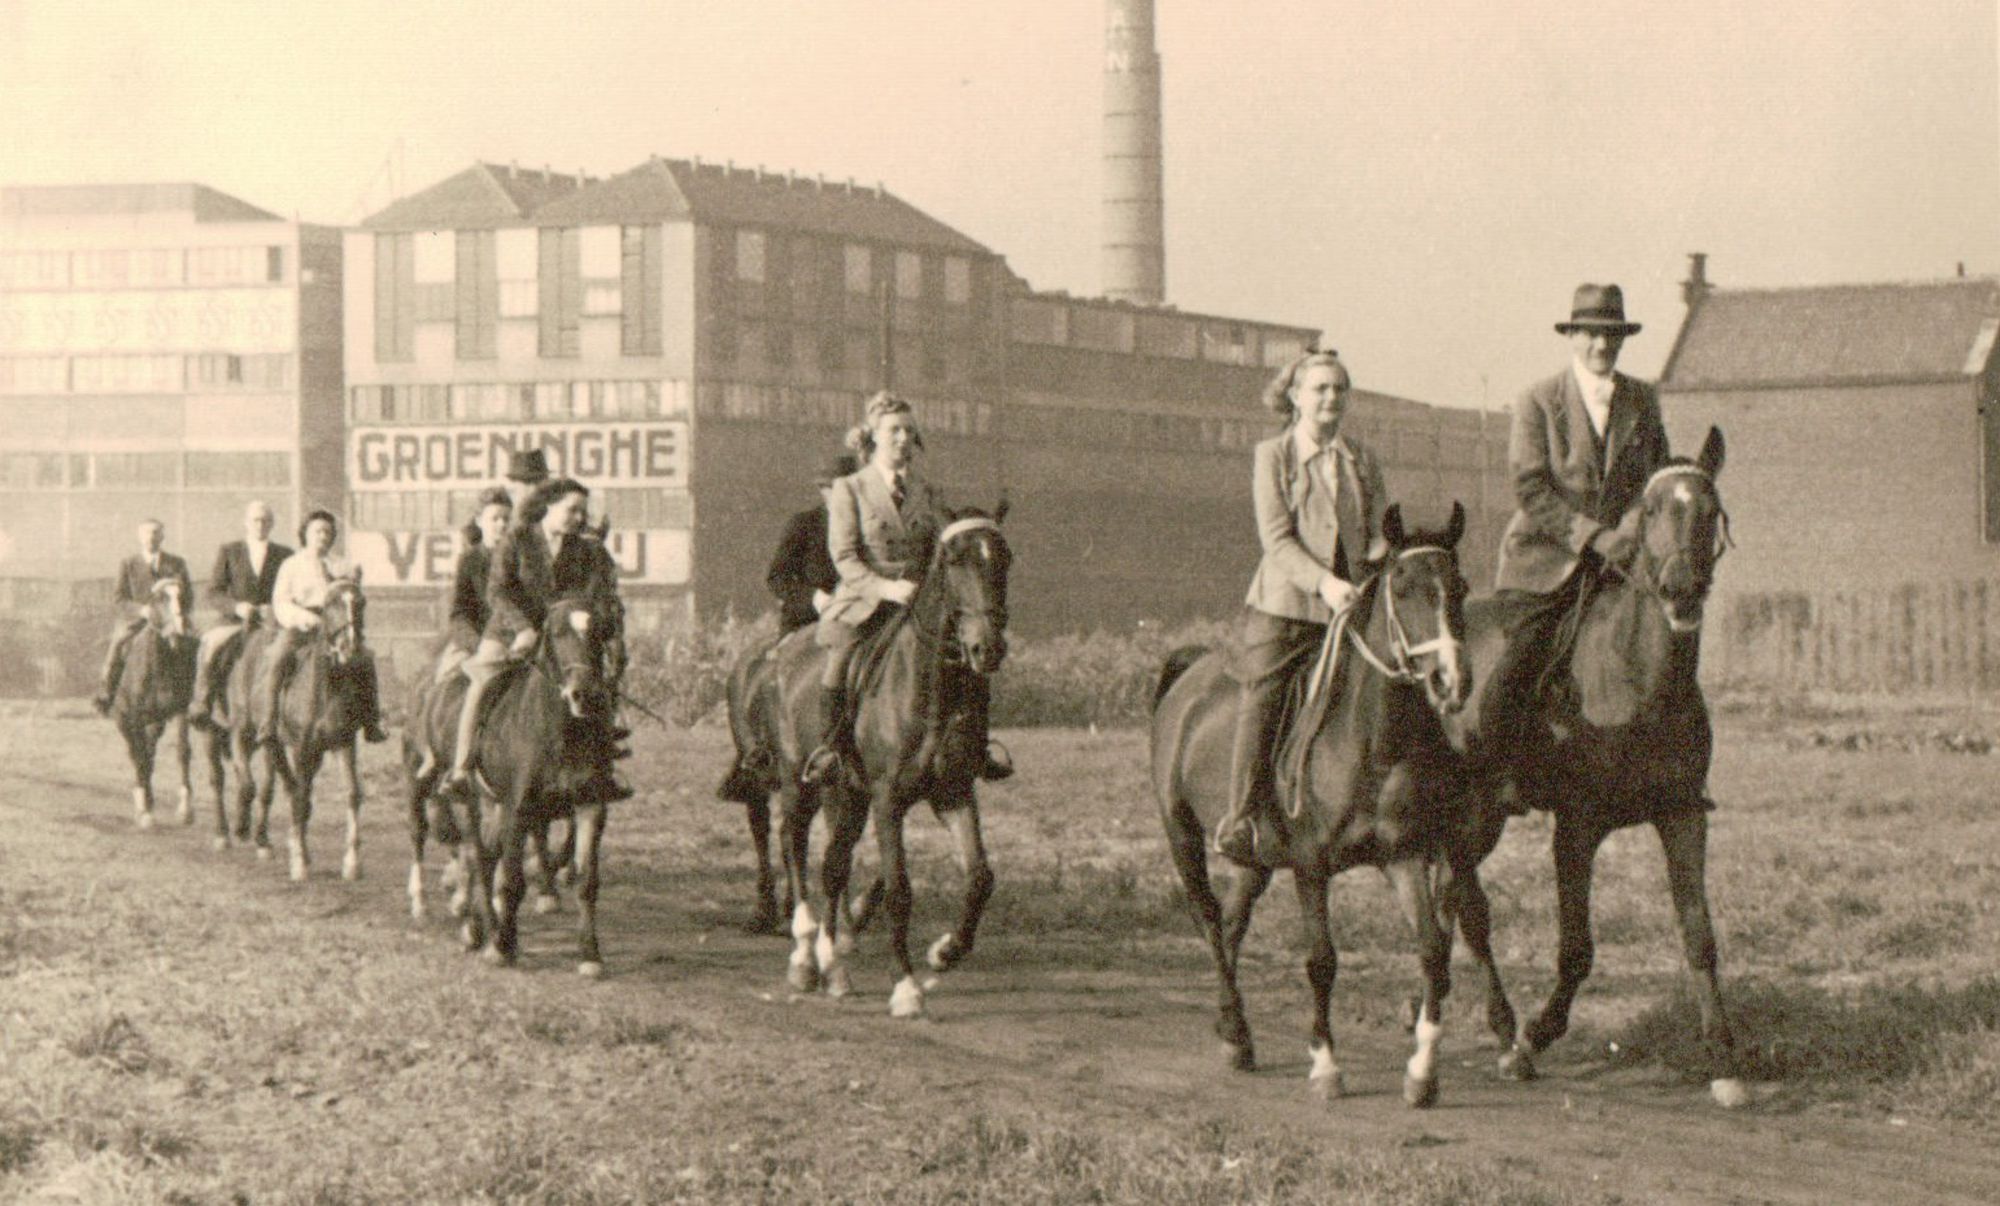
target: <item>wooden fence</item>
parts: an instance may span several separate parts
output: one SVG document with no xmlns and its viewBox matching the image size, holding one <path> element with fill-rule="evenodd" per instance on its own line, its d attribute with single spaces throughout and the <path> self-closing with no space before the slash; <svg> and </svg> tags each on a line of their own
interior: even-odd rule
<svg viewBox="0 0 2000 1206">
<path fill-rule="evenodd" d="M 1726 594 L 1711 600 L 1702 651 L 1704 680 L 1714 684 L 1878 692 L 1934 690 L 1976 692 L 2000 688 L 2000 578 L 1904 584 L 1871 589 Z"/>
</svg>

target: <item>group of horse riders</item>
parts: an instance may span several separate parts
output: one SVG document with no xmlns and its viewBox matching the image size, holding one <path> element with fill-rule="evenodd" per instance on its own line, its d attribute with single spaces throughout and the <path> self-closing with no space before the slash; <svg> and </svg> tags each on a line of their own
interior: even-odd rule
<svg viewBox="0 0 2000 1206">
<path fill-rule="evenodd" d="M 1536 689 L 1563 654 L 1559 631 L 1600 573 L 1622 570 L 1636 552 L 1636 499 L 1669 452 L 1655 389 L 1614 371 L 1624 340 L 1642 328 L 1626 319 L 1619 286 L 1586 284 L 1576 290 L 1569 319 L 1554 324 L 1573 349 L 1568 368 L 1530 387 L 1514 405 L 1507 453 L 1517 506 L 1503 536 L 1495 585 L 1511 616 L 1506 650 L 1480 690 L 1479 740 L 1531 744 L 1549 738 L 1533 706 Z M 1311 350 L 1282 368 L 1264 392 L 1264 405 L 1287 420 L 1285 430 L 1254 447 L 1252 493 L 1262 554 L 1247 595 L 1232 671 L 1240 686 L 1228 809 L 1215 828 L 1214 849 L 1240 862 L 1281 863 L 1286 835 L 1272 789 L 1271 755 L 1291 674 L 1324 640 L 1328 625 L 1355 601 L 1357 576 L 1386 552 L 1381 526 L 1388 502 L 1378 461 L 1363 444 L 1340 431 L 1353 389 L 1349 370 L 1334 350 Z M 847 446 L 817 477 L 822 503 L 791 517 L 768 575 L 786 633 L 811 624 L 824 655 L 819 704 L 826 741 L 807 758 L 801 777 L 812 783 L 853 762 L 848 676 L 855 650 L 915 595 L 927 550 L 945 518 L 936 491 L 916 469 L 922 439 L 909 403 L 885 391 L 870 398 Z M 481 700 L 502 666 L 531 652 L 548 605 L 559 598 L 587 596 L 618 616 L 615 564 L 584 523 L 588 489 L 572 479 L 551 479 L 541 450 L 516 452 L 507 481 L 482 495 L 454 576 L 448 637 L 437 678 L 463 672 L 469 680 L 446 788 L 465 783 Z M 261 670 L 273 713 L 288 654 L 311 628 L 332 581 L 359 581 L 355 569 L 329 551 L 338 528 L 333 515 L 316 510 L 301 524 L 299 553 L 269 540 L 273 513 L 259 501 L 245 511 L 245 538 L 220 550 L 208 591 L 223 617 L 201 637 L 192 719 L 209 716 L 217 653 L 267 606 L 282 634 Z M 158 579 L 188 580 L 186 563 L 162 549 L 163 528 L 150 519 L 140 529 L 141 553 L 121 566 L 116 597 L 121 604 L 143 605 Z M 108 708 L 124 647 L 141 622 L 120 614 L 97 705 Z M 983 680 L 970 717 L 972 737 L 987 749 L 987 700 Z M 366 737 L 382 741 L 369 658 Z M 632 791 L 607 770 L 598 788 L 609 801 Z M 997 781 L 1013 771 L 989 752 L 979 777 Z"/>
<path fill-rule="evenodd" d="M 1572 345 L 1568 368 L 1531 386 L 1514 404 L 1507 454 L 1517 508 L 1505 529 L 1499 554 L 1495 596 L 1508 618 L 1506 649 L 1480 686 L 1474 740 L 1533 752 L 1553 739 L 1538 710 L 1542 687 L 1563 669 L 1565 628 L 1602 574 L 1624 571 L 1637 551 L 1638 512 L 1633 505 L 1670 454 L 1654 387 L 1614 371 L 1625 339 L 1642 328 L 1626 318 L 1620 287 L 1585 283 L 1575 291 L 1570 317 L 1554 326 Z M 1388 505 L 1378 463 L 1368 448 L 1340 431 L 1353 383 L 1335 351 L 1309 351 L 1281 370 L 1264 393 L 1265 406 L 1287 419 L 1286 430 L 1254 448 L 1253 498 L 1262 555 L 1248 592 L 1232 671 L 1240 686 L 1231 764 L 1229 807 L 1215 827 L 1213 849 L 1239 863 L 1275 866 L 1285 863 L 1286 822 L 1274 796 L 1272 754 L 1293 672 L 1319 648 L 1331 623 L 1356 600 L 1358 576 L 1386 553 L 1381 524 Z"/>
</svg>

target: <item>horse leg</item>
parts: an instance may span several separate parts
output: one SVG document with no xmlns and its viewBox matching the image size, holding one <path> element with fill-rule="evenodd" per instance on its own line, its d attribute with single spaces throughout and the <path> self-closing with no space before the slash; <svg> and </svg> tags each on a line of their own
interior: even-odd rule
<svg viewBox="0 0 2000 1206">
<path fill-rule="evenodd" d="M 940 819 L 954 839 L 954 853 L 965 882 L 959 920 L 954 930 L 935 941 L 927 952 L 927 963 L 940 974 L 949 971 L 971 952 L 981 918 L 994 888 L 995 880 L 987 855 L 976 797 L 968 785 L 963 800 L 948 803 L 940 811 Z"/>
<path fill-rule="evenodd" d="M 1268 887 L 1273 875 L 1271 870 L 1260 867 L 1245 867 L 1237 870 L 1221 906 L 1218 931 L 1219 943 L 1212 943 L 1221 981 L 1221 1006 L 1216 1031 L 1223 1041 L 1232 1067 L 1241 1071 L 1249 1071 L 1255 1068 L 1254 1048 L 1238 984 L 1239 954 L 1257 901 Z"/>
<path fill-rule="evenodd" d="M 1491 904 L 1478 875 L 1476 860 L 1455 858 L 1445 868 L 1435 897 L 1441 923 L 1448 938 L 1455 924 L 1484 980 L 1488 1025 L 1503 1049 L 1499 1071 L 1510 1080 L 1532 1078 L 1532 1064 L 1521 1070 L 1513 1050 L 1518 1023 L 1493 954 L 1491 940 Z"/>
<path fill-rule="evenodd" d="M 840 798 L 827 810 L 828 840 L 821 867 L 822 895 L 822 917 L 813 951 L 827 994 L 837 1000 L 851 993 L 851 980 L 846 961 L 853 948 L 853 936 L 845 930 L 847 898 L 851 878 L 854 849 L 866 827 L 869 812 L 855 801 Z"/>
<path fill-rule="evenodd" d="M 797 992 L 812 992 L 818 987 L 819 977 L 813 950 L 819 927 L 807 889 L 806 880 L 811 818 L 794 788 L 781 792 L 781 834 L 785 850 L 787 894 L 793 901 L 791 927 L 794 945 L 788 961 L 787 982 Z"/>
<path fill-rule="evenodd" d="M 1737 1074 L 1733 1036 L 1719 988 L 1717 950 L 1705 887 L 1707 816 L 1698 805 L 1655 818 L 1654 825 L 1661 839 L 1672 898 L 1682 935 L 1685 956 L 1699 1011 L 1704 1056 L 1711 1076 L 1711 1093 L 1718 1104 L 1731 1109 L 1748 1103 L 1748 1093 Z"/>
<path fill-rule="evenodd" d="M 1606 832 L 1596 821 L 1579 821 L 1558 813 L 1552 844 L 1558 903 L 1558 951 L 1556 984 L 1538 1016 L 1527 1024 L 1516 1046 L 1537 1055 L 1566 1033 L 1574 998 L 1591 971 L 1595 954 L 1589 913 L 1593 857 Z"/>
<path fill-rule="evenodd" d="M 890 923 L 890 950 L 898 975 L 889 1003 L 890 1015 L 896 1018 L 917 1018 L 923 1015 L 924 991 L 916 978 L 908 950 L 912 892 L 907 864 L 904 826 L 905 814 L 893 799 L 879 803 L 875 822 L 880 861 L 880 881 L 884 887 L 883 901 Z"/>
<path fill-rule="evenodd" d="M 224 769 L 224 752 L 228 738 L 228 733 L 211 729 L 204 734 L 204 748 L 215 803 L 216 827 L 213 845 L 218 852 L 227 850 L 230 844 L 230 832 L 226 791 L 227 778 Z"/>
<path fill-rule="evenodd" d="M 136 724 L 123 730 L 134 775 L 134 782 L 131 792 L 135 823 L 143 831 L 153 827 L 151 782 L 152 778 L 154 749 L 159 735 L 159 727 L 147 724 Z"/>
<path fill-rule="evenodd" d="M 265 775 L 256 787 L 256 810 L 254 838 L 259 859 L 270 859 L 273 855 L 269 831 L 270 815 L 274 796 L 280 779 L 288 779 L 290 771 L 286 755 L 280 745 L 264 745 Z M 245 755 L 246 768 L 255 755 L 256 749 L 253 744 Z M 254 741 L 254 734 L 238 740 Z"/>
<path fill-rule="evenodd" d="M 551 854 L 549 836 L 552 820 L 531 827 L 530 839 L 537 870 L 535 898 L 532 908 L 535 914 L 544 915 L 560 911 L 561 903 L 557 885 L 558 862 Z M 575 831 L 572 827 L 572 842 Z"/>
<path fill-rule="evenodd" d="M 408 894 L 412 921 L 422 921 L 426 914 L 426 905 L 423 866 L 429 833 L 429 798 L 441 773 L 436 767 L 424 774 L 412 773 L 407 797 L 406 814 L 411 846 L 411 861 L 408 879 Z"/>
<path fill-rule="evenodd" d="M 1337 971 L 1338 959 L 1330 928 L 1328 895 L 1329 877 L 1325 872 L 1294 869 L 1293 876 L 1307 953 L 1306 969 L 1312 992 L 1312 1030 L 1309 1048 L 1311 1063 L 1308 1080 L 1309 1091 L 1320 1100 L 1333 1100 L 1344 1094 L 1344 1076 L 1336 1060 L 1334 1042 L 1330 1026 L 1330 1008 Z"/>
<path fill-rule="evenodd" d="M 324 754 L 309 735 L 301 745 L 297 765 L 286 775 L 285 784 L 290 805 L 291 823 L 288 835 L 289 875 L 294 882 L 302 882 L 308 878 L 310 871 L 308 836 L 312 805 L 312 790 Z M 288 761 L 279 757 L 279 765 L 286 766 Z"/>
<path fill-rule="evenodd" d="M 482 794 L 475 787 L 464 804 L 466 810 L 465 823 L 460 830 L 458 862 L 461 870 L 461 890 L 467 898 L 461 931 L 464 948 L 469 952 L 480 952 L 493 928 L 492 900 L 494 864 L 489 852 L 497 847 L 489 838 L 486 814 L 489 810 Z"/>
<path fill-rule="evenodd" d="M 1415 1023 L 1416 1048 L 1407 1065 L 1404 1089 L 1405 1103 L 1415 1108 L 1429 1108 L 1438 1102 L 1437 1064 L 1442 1030 L 1442 1004 L 1450 989 L 1451 928 L 1441 923 L 1433 896 L 1428 864 L 1421 860 L 1399 860 L 1384 867 L 1406 916 L 1417 933 L 1425 990 Z"/>
<path fill-rule="evenodd" d="M 778 908 L 776 878 L 770 862 L 770 802 L 768 798 L 746 804 L 746 817 L 755 854 L 757 877 L 755 909 L 742 928 L 748 933 L 755 934 L 775 933 L 778 925 Z"/>
<path fill-rule="evenodd" d="M 356 739 L 350 737 L 340 748 L 339 753 L 344 765 L 348 786 L 347 835 L 342 864 L 342 879 L 350 882 L 360 879 L 362 872 L 360 848 L 361 844 L 361 814 L 364 797 L 363 783 L 359 771 Z"/>
<path fill-rule="evenodd" d="M 176 715 L 173 722 L 176 736 L 176 751 L 180 773 L 176 819 L 182 826 L 191 826 L 194 822 L 194 794 L 192 780 L 192 744 L 190 736 L 190 726 L 186 713 L 182 711 Z"/>
<path fill-rule="evenodd" d="M 521 818 L 526 804 L 524 787 L 516 785 L 496 811 L 499 819 L 497 824 L 498 860 L 492 894 L 495 920 L 491 944 L 486 952 L 490 961 L 502 966 L 513 966 L 518 956 L 518 931 L 519 909 L 526 892 L 524 861 L 527 835 Z"/>
<path fill-rule="evenodd" d="M 580 953 L 578 974 L 595 980 L 603 975 L 603 967 L 597 932 L 597 903 L 599 891 L 599 857 L 603 832 L 608 813 L 605 805 L 601 803 L 577 808 L 571 821 L 577 877 L 577 894 Z"/>
</svg>

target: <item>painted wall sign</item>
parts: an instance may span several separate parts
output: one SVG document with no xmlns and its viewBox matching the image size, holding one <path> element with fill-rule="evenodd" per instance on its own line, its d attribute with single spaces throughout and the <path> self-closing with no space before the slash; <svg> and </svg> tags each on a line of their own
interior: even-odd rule
<svg viewBox="0 0 2000 1206">
<path fill-rule="evenodd" d="M 370 586 L 406 587 L 425 586 L 442 588 L 451 582 L 463 538 L 456 532 L 387 532 L 351 531 L 346 542 L 346 554 L 361 570 L 364 582 Z M 606 544 L 618 565 L 621 581 L 657 585 L 684 585 L 691 579 L 691 534 L 687 531 L 659 530 L 614 531 L 608 535 Z"/>
<path fill-rule="evenodd" d="M 346 480 L 350 490 L 473 489 L 494 483 L 504 475 L 512 451 L 519 449 L 543 449 L 553 475 L 575 477 L 590 487 L 633 486 L 685 490 L 688 485 L 688 425 L 684 422 L 631 422 L 606 421 L 583 425 L 529 424 L 499 426 L 359 427 L 349 431 Z"/>
</svg>

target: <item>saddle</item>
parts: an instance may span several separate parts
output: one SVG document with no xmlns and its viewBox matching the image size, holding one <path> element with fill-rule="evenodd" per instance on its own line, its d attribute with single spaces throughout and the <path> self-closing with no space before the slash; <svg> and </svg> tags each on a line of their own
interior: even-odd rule
<svg viewBox="0 0 2000 1206">
<path fill-rule="evenodd" d="M 866 626 L 857 637 L 856 648 L 846 667 L 842 711 L 835 719 L 834 731 L 843 735 L 851 742 L 863 696 L 877 681 L 892 636 L 908 614 L 905 610 L 886 622 Z"/>
<path fill-rule="evenodd" d="M 1347 634 L 1362 608 L 1358 601 L 1328 627 L 1327 636 L 1315 656 L 1300 659 L 1288 670 L 1276 735 L 1273 739 L 1273 785 L 1283 817 L 1288 821 L 1296 821 L 1305 807 L 1312 746 L 1330 708 L 1343 694 L 1350 657 Z"/>
</svg>

